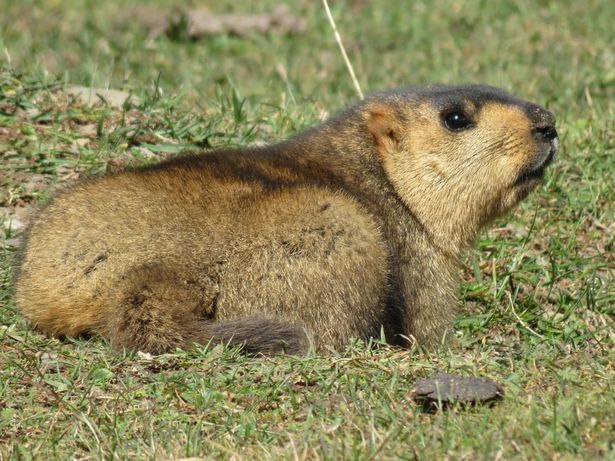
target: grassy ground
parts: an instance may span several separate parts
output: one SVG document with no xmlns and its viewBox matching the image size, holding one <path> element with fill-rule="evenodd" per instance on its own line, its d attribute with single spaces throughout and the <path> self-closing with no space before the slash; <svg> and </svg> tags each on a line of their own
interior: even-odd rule
<svg viewBox="0 0 615 461">
<path fill-rule="evenodd" d="M 332 357 L 249 359 L 219 348 L 151 357 L 141 354 L 117 355 L 102 340 L 50 340 L 31 330 L 10 300 L 12 266 L 21 223 L 32 205 L 45 200 L 51 190 L 79 177 L 171 156 L 185 147 L 264 142 L 293 133 L 339 108 L 355 97 L 319 2 L 288 2 L 308 27 L 303 35 L 216 36 L 197 41 L 185 40 L 181 29 L 171 36 L 148 37 L 148 31 L 170 11 L 163 0 L 138 2 L 66 0 L 12 2 L 0 0 L 0 202 L 4 243 L 0 255 L 0 459 L 177 459 L 191 457 L 245 459 L 615 459 L 615 205 L 615 3 L 605 0 L 547 2 L 523 0 L 488 3 L 480 0 L 417 2 L 356 1 L 336 2 L 333 9 L 364 91 L 433 81 L 490 83 L 547 106 L 557 113 L 563 150 L 542 188 L 510 216 L 482 234 L 475 252 L 469 255 L 460 294 L 464 302 L 451 349 L 432 354 L 356 345 Z M 506 385 L 506 398 L 495 407 L 457 408 L 432 415 L 412 402 L 413 383 L 437 370 L 490 377 Z M 135 95 L 132 103 L 117 107 L 103 101 L 88 106 L 63 93 L 71 84 L 123 90 Z M 269 10 L 275 1 L 235 2 L 200 2 L 219 12 L 233 10 L 251 14 Z"/>
</svg>

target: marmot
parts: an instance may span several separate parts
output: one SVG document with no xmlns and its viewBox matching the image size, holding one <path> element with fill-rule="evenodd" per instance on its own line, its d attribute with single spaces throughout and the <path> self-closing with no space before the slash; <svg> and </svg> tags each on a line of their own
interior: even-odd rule
<svg viewBox="0 0 615 461">
<path fill-rule="evenodd" d="M 158 353 L 213 342 L 241 346 L 246 353 L 301 353 L 310 345 L 340 349 L 352 338 L 385 337 L 391 344 L 436 346 L 450 329 L 456 308 L 461 254 L 471 246 L 481 226 L 508 211 L 540 183 L 546 167 L 556 154 L 558 144 L 553 113 L 495 88 L 477 85 L 436 86 L 391 90 L 370 96 L 319 126 L 274 145 L 190 153 L 161 163 L 86 180 L 57 196 L 41 212 L 29 231 L 17 273 L 15 301 L 37 328 L 53 336 L 102 335 L 115 347 Z"/>
</svg>

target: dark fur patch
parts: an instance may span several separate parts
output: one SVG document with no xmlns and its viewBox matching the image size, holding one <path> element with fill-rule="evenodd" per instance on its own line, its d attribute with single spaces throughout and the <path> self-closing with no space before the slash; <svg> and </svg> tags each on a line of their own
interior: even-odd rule
<svg viewBox="0 0 615 461">
<path fill-rule="evenodd" d="M 301 326 L 283 322 L 257 317 L 248 317 L 234 320 L 218 321 L 214 323 L 207 324 L 205 331 L 211 342 L 220 342 L 240 348 L 244 353 L 252 355 L 259 354 L 269 355 L 283 353 L 297 355 L 306 353 L 309 347 L 308 334 Z"/>
<path fill-rule="evenodd" d="M 98 269 L 99 264 L 104 262 L 108 259 L 108 255 L 101 254 L 96 257 L 93 261 L 91 265 L 87 267 L 84 271 L 84 275 L 87 276 L 91 275 L 91 273 Z"/>
</svg>

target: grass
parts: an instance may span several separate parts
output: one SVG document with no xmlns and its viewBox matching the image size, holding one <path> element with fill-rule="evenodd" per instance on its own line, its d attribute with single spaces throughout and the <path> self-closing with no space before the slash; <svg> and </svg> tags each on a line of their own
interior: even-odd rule
<svg viewBox="0 0 615 461">
<path fill-rule="evenodd" d="M 244 38 L 222 35 L 196 41 L 183 40 L 184 34 L 148 38 L 148 25 L 169 10 L 161 0 L 138 3 L 68 0 L 12 2 L 1 0 L 0 36 L 0 196 L 5 242 L 0 256 L 0 459 L 178 459 L 192 457 L 211 459 L 615 459 L 615 219 L 615 54 L 614 3 L 606 0 L 548 2 L 523 0 L 498 2 L 441 0 L 394 5 L 390 2 L 335 2 L 332 9 L 364 91 L 433 81 L 490 83 L 547 106 L 556 113 L 563 148 L 543 187 L 513 213 L 482 234 L 473 253 L 468 256 L 460 296 L 464 302 L 453 342 L 448 350 L 431 353 L 352 345 L 347 351 L 327 357 L 250 359 L 220 348 L 155 356 L 113 353 L 103 340 L 70 339 L 62 342 L 44 337 L 30 328 L 10 300 L 12 269 L 19 231 L 8 228 L 33 204 L 43 202 L 52 190 L 82 176 L 166 158 L 185 148 L 264 142 L 284 137 L 316 122 L 356 97 L 319 2 L 289 2 L 308 25 L 305 35 L 254 35 Z M 415 381 L 437 370 L 492 377 L 506 386 L 506 398 L 494 407 L 455 408 L 430 415 L 411 399 Z M 120 89 L 134 94 L 133 103 L 84 105 L 62 91 L 72 85 Z M 261 12 L 275 5 L 273 0 L 245 4 L 226 1 L 207 2 L 215 11 Z"/>
</svg>

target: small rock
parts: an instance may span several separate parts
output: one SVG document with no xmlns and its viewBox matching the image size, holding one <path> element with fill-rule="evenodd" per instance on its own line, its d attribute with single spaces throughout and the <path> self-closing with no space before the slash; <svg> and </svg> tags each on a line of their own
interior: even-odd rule
<svg viewBox="0 0 615 461">
<path fill-rule="evenodd" d="M 46 352 L 41 354 L 40 359 L 40 370 L 42 373 L 51 372 L 59 372 L 65 369 L 66 365 L 62 362 L 58 360 L 57 354 L 53 353 L 48 353 Z"/>
<path fill-rule="evenodd" d="M 41 114 L 40 109 L 32 107 L 34 108 L 30 108 L 25 111 L 25 114 L 28 118 L 33 119 L 39 116 Z"/>
<path fill-rule="evenodd" d="M 151 361 L 153 360 L 153 356 L 149 353 L 140 351 L 137 351 L 137 357 L 141 360 L 147 361 Z"/>
<path fill-rule="evenodd" d="M 78 133 L 82 136 L 89 138 L 96 137 L 98 132 L 98 125 L 93 123 L 92 124 L 88 124 L 82 125 L 77 128 Z"/>
<path fill-rule="evenodd" d="M 81 86 L 72 86 L 66 89 L 66 93 L 77 97 L 82 104 L 91 105 L 101 101 L 101 99 L 105 100 L 111 107 L 121 107 L 129 98 L 133 104 L 138 104 L 138 99 L 127 92 L 117 90 L 107 89 L 92 88 Z"/>
<path fill-rule="evenodd" d="M 11 233 L 20 232 L 24 229 L 28 220 L 31 209 L 30 207 L 0 207 L 0 226 L 5 229 L 9 230 Z"/>
<path fill-rule="evenodd" d="M 502 398 L 505 393 L 501 385 L 488 378 L 480 377 L 467 377 L 443 373 L 438 373 L 430 378 L 420 380 L 416 385 L 414 393 L 414 399 L 430 408 L 436 408 L 442 405 L 446 405 L 454 403 L 463 403 L 474 404 L 486 402 L 493 402 Z"/>
<path fill-rule="evenodd" d="M 21 244 L 21 238 L 10 238 L 12 239 L 0 240 L 2 242 L 3 248 L 16 248 L 20 246 Z"/>
</svg>

